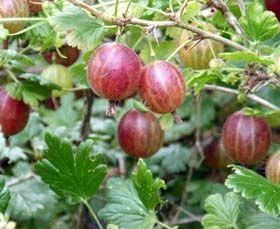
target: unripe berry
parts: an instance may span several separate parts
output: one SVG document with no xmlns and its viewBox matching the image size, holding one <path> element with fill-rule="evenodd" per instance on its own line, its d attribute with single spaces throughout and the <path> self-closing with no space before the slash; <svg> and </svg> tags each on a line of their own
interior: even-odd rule
<svg viewBox="0 0 280 229">
<path fill-rule="evenodd" d="M 72 83 L 72 78 L 67 68 L 62 65 L 54 64 L 49 66 L 45 69 L 43 71 L 41 74 L 42 77 L 58 85 L 63 89 L 67 89 L 72 88 L 73 82 Z M 64 95 L 65 93 L 65 91 L 61 90 L 53 90 L 52 92 L 52 96 L 54 97 L 58 97 Z"/>
<path fill-rule="evenodd" d="M 269 179 L 272 183 L 279 184 L 280 184 L 280 151 L 274 153 L 267 162 L 265 171 L 267 179 Z"/>
<path fill-rule="evenodd" d="M 223 52 L 224 48 L 223 44 L 213 40 L 209 39 L 205 39 L 203 40 L 202 40 L 195 46 L 191 49 L 189 49 L 194 43 L 196 41 L 186 44 L 179 52 L 179 56 L 181 61 L 184 66 L 189 67 L 196 70 L 205 69 L 209 68 L 209 64 L 210 60 L 218 56 L 219 53 Z M 181 35 L 179 39 L 178 45 L 182 45 L 185 42 L 192 39 L 193 35 L 193 33 L 185 30 L 181 33 Z M 212 30 L 216 28 L 208 23 L 204 26 Z"/>
<path fill-rule="evenodd" d="M 213 69 L 218 69 L 224 67 L 225 63 L 222 59 L 216 58 L 212 59 L 209 63 L 209 67 Z"/>
</svg>

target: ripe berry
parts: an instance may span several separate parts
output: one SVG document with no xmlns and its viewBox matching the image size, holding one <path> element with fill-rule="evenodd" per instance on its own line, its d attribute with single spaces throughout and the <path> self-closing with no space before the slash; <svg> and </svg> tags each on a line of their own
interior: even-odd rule
<svg viewBox="0 0 280 229">
<path fill-rule="evenodd" d="M 42 7 L 41 3 L 42 4 L 41 0 L 28 0 L 29 8 L 30 12 L 33 13 L 37 14 L 42 11 Z"/>
<path fill-rule="evenodd" d="M 157 61 L 147 66 L 146 66 L 142 74 L 139 89 L 139 94 L 144 104 L 152 111 L 158 113 L 167 113 L 172 112 L 183 103 L 186 93 L 185 80 L 181 72 L 176 68 L 172 65 L 167 62 L 163 61 Z"/>
<path fill-rule="evenodd" d="M 280 151 L 277 152 L 271 156 L 266 165 L 266 169 L 265 170 L 267 179 L 269 179 L 272 183 L 279 184 L 280 184 Z"/>
<path fill-rule="evenodd" d="M 225 169 L 227 166 L 228 165 L 232 163 L 232 162 L 227 156 L 224 148 L 222 142 L 218 139 L 214 139 L 204 150 L 205 158 L 204 163 L 209 167 L 215 169 Z"/>
<path fill-rule="evenodd" d="M 196 46 L 189 50 L 187 49 L 190 47 L 195 43 L 188 44 L 179 51 L 179 56 L 181 61 L 184 66 L 192 68 L 196 70 L 205 69 L 209 68 L 209 63 L 213 58 L 218 57 L 219 53 L 223 52 L 224 48 L 224 44 L 209 39 L 205 39 L 201 41 L 196 45 Z M 181 35 L 179 39 L 179 45 L 183 44 L 186 41 L 192 39 L 193 36 L 191 32 L 187 31 L 184 30 Z M 206 25 L 209 27 L 214 27 L 212 26 Z"/>
<path fill-rule="evenodd" d="M 62 55 L 66 57 L 67 58 L 65 58 L 61 56 L 55 51 L 54 52 L 50 51 L 47 52 L 43 54 L 44 59 L 50 64 L 54 61 L 55 63 L 60 64 L 65 66 L 69 66 L 76 62 L 77 59 L 79 58 L 80 52 L 77 48 L 69 46 L 65 46 L 59 49 L 59 50 Z"/>
<path fill-rule="evenodd" d="M 279 0 L 265 0 L 265 3 L 267 10 L 273 11 L 276 15 L 279 21 L 280 21 L 280 5 Z"/>
<path fill-rule="evenodd" d="M 29 9 L 27 0 L 0 0 L 0 18 L 27 17 L 29 16 Z M 23 29 L 25 25 L 25 23 L 21 22 L 11 22 L 7 23 L 4 23 L 4 27 L 9 30 L 10 33 L 15 33 Z"/>
<path fill-rule="evenodd" d="M 88 80 L 90 85 L 92 89 L 98 96 L 103 97 L 109 100 L 116 101 L 125 99 L 129 97 L 135 93 L 139 85 L 141 74 L 141 63 L 138 57 L 134 52 L 134 51 L 127 47 L 126 46 L 114 43 L 106 43 L 96 49 L 89 61 L 88 68 Z"/>
<path fill-rule="evenodd" d="M 1 130 L 4 134 L 6 136 L 10 136 L 18 133 L 22 131 L 25 127 L 28 121 L 30 112 L 30 107 L 24 103 L 25 102 L 15 100 L 9 96 L 7 92 L 0 88 L 0 122 Z"/>
<path fill-rule="evenodd" d="M 163 138 L 164 134 L 160 126 L 159 121 L 155 118 L 153 114 L 149 112 L 145 113 L 140 112 L 134 109 L 132 109 L 125 114 L 120 121 L 117 132 L 118 138 L 119 143 L 122 149 L 130 156 L 136 158 L 145 158 L 150 156 L 154 154 L 158 151 L 161 146 L 163 142 Z"/>
<path fill-rule="evenodd" d="M 72 79 L 70 74 L 67 68 L 62 65 L 54 64 L 49 66 L 41 73 L 42 77 L 58 85 L 62 88 L 67 89 L 72 88 Z M 63 91 L 55 90 L 52 92 L 52 96 L 54 97 L 58 97 L 63 95 L 66 93 Z"/>
<path fill-rule="evenodd" d="M 60 104 L 60 102 L 59 98 L 49 98 L 45 100 L 41 103 L 45 106 L 45 107 L 51 110 L 55 110 L 59 108 Z"/>
<path fill-rule="evenodd" d="M 248 116 L 243 114 L 239 111 L 240 112 L 236 112 L 229 117 L 224 125 L 223 130 L 222 136 L 224 147 L 227 153 L 228 157 L 239 163 L 248 165 L 256 163 L 262 159 L 266 154 L 271 142 L 271 133 L 268 124 L 264 118 L 253 116 Z"/>
</svg>

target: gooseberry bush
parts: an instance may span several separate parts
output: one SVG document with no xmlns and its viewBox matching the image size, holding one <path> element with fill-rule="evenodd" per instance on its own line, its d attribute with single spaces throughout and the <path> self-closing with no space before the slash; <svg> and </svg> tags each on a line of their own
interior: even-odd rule
<svg viewBox="0 0 280 229">
<path fill-rule="evenodd" d="M 39 229 L 43 228 L 150 229 L 154 228 L 259 229 L 280 229 L 280 31 L 279 21 L 280 3 L 275 0 L 247 0 L 241 1 L 225 0 L 0 0 L 0 228 L 10 228 Z"/>
</svg>

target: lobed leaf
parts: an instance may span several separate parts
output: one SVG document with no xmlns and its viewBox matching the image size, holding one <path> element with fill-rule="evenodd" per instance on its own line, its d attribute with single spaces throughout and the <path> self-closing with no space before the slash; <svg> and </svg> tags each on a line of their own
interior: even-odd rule
<svg viewBox="0 0 280 229">
<path fill-rule="evenodd" d="M 136 189 L 131 181 L 132 180 L 123 180 L 119 178 L 112 178 L 107 182 L 106 195 L 108 202 L 105 207 L 100 210 L 99 213 L 100 218 L 104 219 L 108 224 L 118 225 L 119 228 L 134 229 L 152 229 L 154 225 L 157 221 L 157 218 L 154 211 L 147 209 L 143 202 L 141 201 L 139 197 Z"/>
<path fill-rule="evenodd" d="M 8 204 L 10 200 L 10 193 L 5 187 L 5 180 L 3 176 L 0 176 L 0 213 L 4 213 L 8 206 Z"/>
<path fill-rule="evenodd" d="M 250 214 L 250 216 L 246 218 L 245 217 L 246 223 L 246 229 L 262 229 L 266 228 L 273 229 L 279 229 L 280 227 L 280 219 L 279 217 L 263 213 L 259 213 L 257 214 Z"/>
<path fill-rule="evenodd" d="M 228 61 L 244 61 L 248 63 L 256 63 L 268 65 L 273 64 L 273 62 L 270 57 L 261 57 L 256 55 L 256 54 L 248 52 L 242 51 L 238 51 L 234 52 L 228 53 L 223 53 L 219 54 L 219 56 Z"/>
<path fill-rule="evenodd" d="M 228 193 L 223 196 L 220 194 L 214 194 L 209 196 L 205 201 L 205 209 L 208 213 L 203 217 L 202 221 L 202 225 L 206 228 L 211 228 L 228 229 L 237 228 L 237 224 L 240 211 L 239 206 L 240 206 L 240 202 L 239 197 L 235 194 L 231 192 L 229 193 Z"/>
<path fill-rule="evenodd" d="M 59 33 L 63 33 L 67 32 L 65 40 L 70 46 L 77 47 L 83 50 L 89 50 L 93 49 L 101 43 L 102 41 L 104 29 L 104 24 L 102 20 L 98 19 L 94 19 L 90 17 L 86 12 L 81 9 L 73 5 L 69 5 L 65 7 L 64 6 L 63 10 L 57 13 L 53 16 L 49 18 L 49 23 L 53 26 L 55 31 Z"/>
<path fill-rule="evenodd" d="M 137 168 L 132 174 L 131 179 L 135 188 L 137 191 L 139 197 L 144 204 L 147 209 L 150 210 L 154 210 L 154 209 L 158 204 L 162 202 L 161 200 L 160 193 L 160 189 L 166 189 L 166 186 L 164 181 L 158 178 L 154 180 L 153 177 L 152 173 L 147 167 L 145 163 L 142 159 L 139 159 L 138 163 L 137 164 Z"/>
<path fill-rule="evenodd" d="M 97 155 L 93 160 L 89 157 L 93 147 L 93 142 L 89 140 L 80 144 L 75 154 L 72 149 L 71 143 L 67 140 L 63 140 L 57 137 L 47 133 L 45 139 L 48 148 L 45 153 L 46 159 L 36 163 L 35 167 L 37 174 L 41 176 L 44 182 L 50 185 L 50 188 L 60 196 L 70 196 L 75 199 L 86 200 L 96 193 L 96 192 L 106 176 L 107 169 L 102 155 Z"/>
<path fill-rule="evenodd" d="M 52 90 L 56 89 L 58 90 L 62 88 L 59 86 L 39 76 L 32 74 L 23 74 L 19 76 L 19 78 L 24 80 L 19 83 L 10 83 L 6 85 L 6 89 L 11 97 L 12 97 L 17 100 L 22 100 L 27 104 L 28 104 L 33 107 L 38 106 L 39 102 L 51 96 L 51 94 Z"/>
<path fill-rule="evenodd" d="M 278 21 L 274 13 L 270 11 L 264 11 L 262 6 L 261 4 L 256 2 L 253 2 L 248 5 L 246 12 L 246 16 L 241 17 L 240 20 L 240 24 L 245 34 L 249 40 L 254 41 L 264 41 L 269 39 L 276 35 L 279 31 L 279 28 Z"/>
<path fill-rule="evenodd" d="M 237 193 L 241 193 L 244 198 L 249 199 L 254 199 L 255 202 L 263 212 L 270 214 L 279 215 L 280 213 L 280 186 L 272 184 L 270 181 L 253 171 L 237 165 L 231 165 L 232 169 L 233 167 L 234 174 L 229 175 L 224 184 L 229 188 L 234 190 L 233 191 Z"/>
</svg>

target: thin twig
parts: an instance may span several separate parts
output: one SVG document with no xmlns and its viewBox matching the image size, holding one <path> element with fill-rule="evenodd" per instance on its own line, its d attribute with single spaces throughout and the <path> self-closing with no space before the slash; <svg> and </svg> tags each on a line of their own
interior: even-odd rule
<svg viewBox="0 0 280 229">
<path fill-rule="evenodd" d="M 246 10 L 244 0 L 236 0 L 238 6 L 239 6 L 241 13 L 242 16 L 246 16 Z"/>
<path fill-rule="evenodd" d="M 168 62 L 185 46 L 190 42 L 193 40 L 190 39 L 188 40 L 187 40 L 177 47 L 174 51 L 166 60 L 166 62 Z M 201 42 L 201 39 L 200 39 L 189 47 L 187 48 L 189 49 L 185 50 L 185 52 L 189 52 L 190 51 L 197 45 Z"/>
<path fill-rule="evenodd" d="M 193 32 L 199 34 L 201 38 L 210 39 L 220 42 L 224 44 L 232 47 L 238 50 L 243 51 L 252 52 L 252 51 L 245 47 L 237 43 L 225 38 L 213 33 L 206 31 L 203 30 L 191 25 L 180 22 L 172 21 L 152 21 L 135 18 L 127 19 L 120 18 L 115 20 L 112 16 L 109 16 L 85 3 L 78 0 L 67 0 L 70 2 L 77 6 L 78 6 L 86 10 L 96 17 L 113 24 L 122 26 L 125 25 L 130 24 L 146 26 L 151 26 L 156 28 L 163 27 L 176 27 L 188 30 Z"/>
<path fill-rule="evenodd" d="M 181 211 L 182 212 L 187 215 L 189 216 L 194 220 L 198 222 L 202 220 L 200 219 L 203 217 L 195 215 L 193 213 L 186 209 L 180 206 L 176 206 L 177 209 L 178 207 Z"/>
<path fill-rule="evenodd" d="M 208 3 L 212 6 L 219 10 L 224 16 L 230 26 L 235 30 L 237 34 L 241 35 L 243 34 L 241 28 L 237 19 L 233 14 L 228 7 L 224 2 L 223 0 L 209 0 Z"/>
<path fill-rule="evenodd" d="M 84 142 L 88 137 L 90 132 L 90 124 L 91 116 L 92 112 L 93 100 L 94 95 L 91 89 L 88 89 L 86 92 L 86 98 L 84 106 L 84 111 L 82 124 L 81 131 L 80 136 L 81 134 L 81 138 Z M 92 214 L 92 210 L 90 206 L 87 201 L 83 203 L 82 203 L 80 207 L 79 218 L 77 225 L 78 223 L 78 228 L 84 228 L 86 223 L 87 222 L 91 219 L 88 218 L 88 211 Z M 92 215 L 97 224 L 98 222 L 99 224 L 98 218 L 97 221 L 96 221 L 94 215 Z"/>
<path fill-rule="evenodd" d="M 180 20 L 184 12 L 184 11 L 188 4 L 188 0 L 185 0 L 181 6 L 179 12 L 178 16 L 179 20 Z"/>
<path fill-rule="evenodd" d="M 277 106 L 257 96 L 253 94 L 248 94 L 247 97 L 252 100 L 268 108 L 273 110 L 280 111 L 280 108 Z M 220 86 L 206 84 L 204 87 L 204 89 L 208 90 L 219 91 L 233 94 L 238 95 L 239 95 L 239 91 L 234 89 L 224 87 Z"/>
<path fill-rule="evenodd" d="M 193 173 L 193 168 L 194 170 L 193 166 L 189 166 L 189 168 L 186 178 L 184 187 L 182 192 L 180 204 L 179 206 L 183 206 L 187 199 L 188 195 L 188 187 L 191 181 L 191 180 Z M 171 225 L 175 225 L 177 220 L 179 217 L 182 211 L 182 208 L 178 208 L 177 206 L 177 210 L 171 221 Z"/>
<path fill-rule="evenodd" d="M 196 119 L 196 124 L 195 141 L 195 145 L 198 152 L 200 156 L 200 158 L 199 162 L 196 166 L 197 169 L 200 166 L 204 159 L 204 154 L 203 147 L 202 147 L 200 139 L 201 135 L 201 109 L 200 98 L 200 94 L 198 93 L 195 97 L 195 101 Z"/>
<path fill-rule="evenodd" d="M 81 137 L 83 141 L 87 139 L 90 131 L 90 120 L 92 112 L 93 101 L 93 97 L 94 95 L 91 89 L 88 89 L 86 93 L 86 98 L 84 115 L 82 124 L 81 133 Z"/>
<path fill-rule="evenodd" d="M 35 177 L 35 174 L 33 172 L 29 172 L 31 173 L 28 173 L 22 176 L 15 178 L 11 180 L 6 183 L 6 187 L 10 188 L 11 187 L 19 184 L 31 179 Z"/>
<path fill-rule="evenodd" d="M 198 219 L 190 218 L 192 217 L 186 218 L 181 219 L 176 222 L 177 225 L 184 224 L 186 224 L 196 222 L 200 222 L 202 220 L 202 216 L 198 216 L 200 217 L 199 221 Z"/>
</svg>

